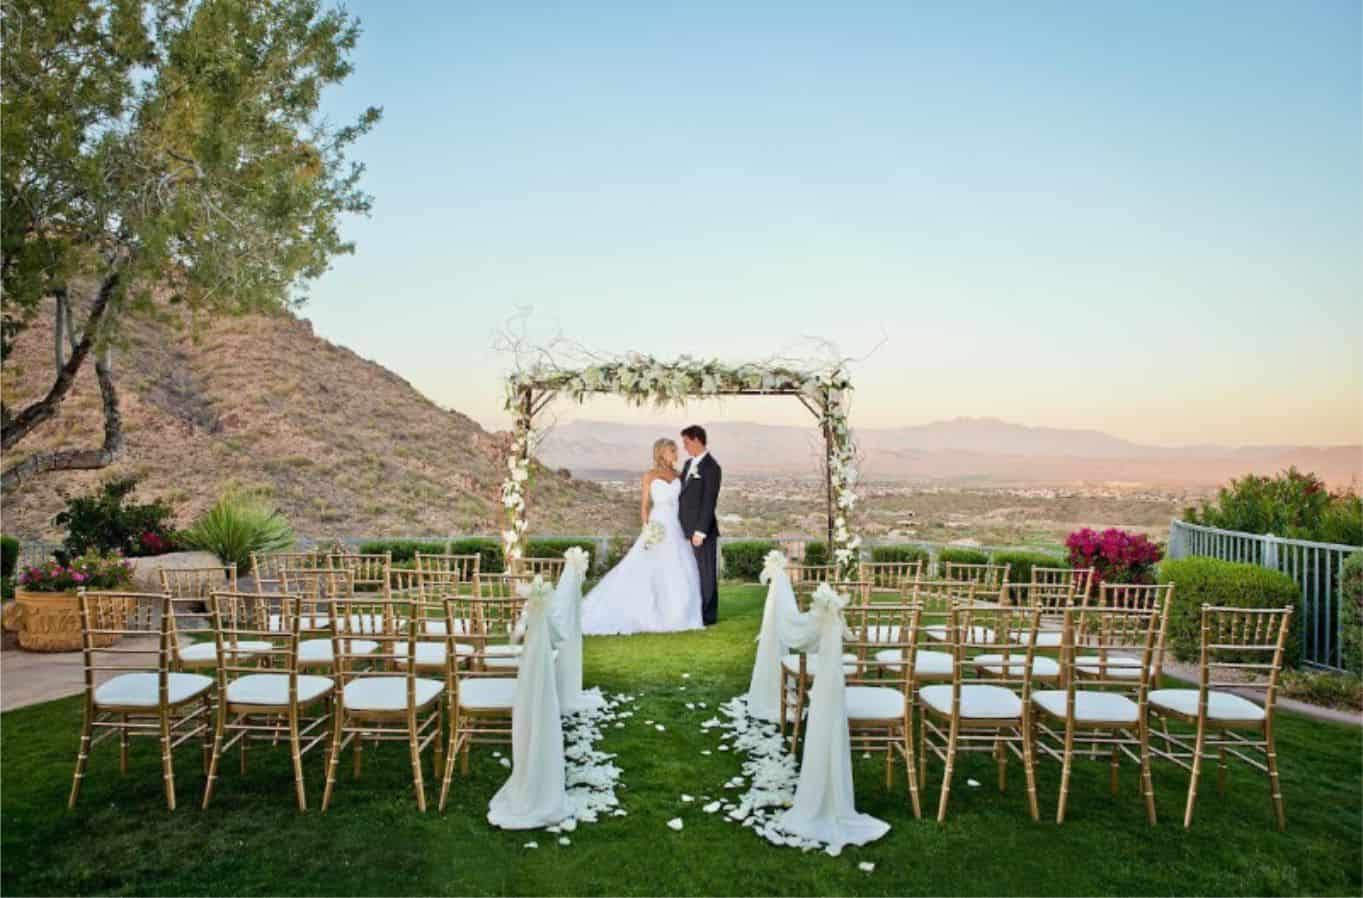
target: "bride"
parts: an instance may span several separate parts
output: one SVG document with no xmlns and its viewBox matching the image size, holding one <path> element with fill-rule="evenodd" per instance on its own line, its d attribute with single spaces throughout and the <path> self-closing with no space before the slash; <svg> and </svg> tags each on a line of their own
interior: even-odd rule
<svg viewBox="0 0 1363 898">
<path fill-rule="evenodd" d="M 643 475 L 640 513 L 644 529 L 626 555 L 585 598 L 582 610 L 582 633 L 600 635 L 699 629 L 703 626 L 699 575 L 694 553 L 680 525 L 678 506 L 681 482 L 675 468 L 678 451 L 674 441 L 665 438 L 655 441 L 653 448 L 653 468 Z"/>
</svg>

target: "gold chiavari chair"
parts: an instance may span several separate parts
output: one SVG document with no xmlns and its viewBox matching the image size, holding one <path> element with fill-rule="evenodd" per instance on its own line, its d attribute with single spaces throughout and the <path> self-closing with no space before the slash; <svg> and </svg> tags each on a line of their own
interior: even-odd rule
<svg viewBox="0 0 1363 898">
<path fill-rule="evenodd" d="M 1100 750 L 1108 748 L 1111 793 L 1117 795 L 1120 760 L 1123 755 L 1138 765 L 1148 821 L 1152 826 L 1156 823 L 1147 714 L 1150 664 L 1159 617 L 1159 610 L 1074 606 L 1065 609 L 1062 640 L 1063 688 L 1032 691 L 1034 750 L 1061 763 L 1062 770 L 1056 822 L 1064 823 L 1073 761 L 1077 755 L 1101 760 Z M 1134 653 L 1137 666 L 1110 665 L 1110 659 L 1128 660 Z"/>
<path fill-rule="evenodd" d="M 1063 624 L 1065 613 L 1074 603 L 1083 604 L 1076 593 L 1076 581 L 1072 578 L 1066 582 L 1039 584 L 1035 582 L 1027 584 L 1005 584 L 1003 588 L 1004 604 L 1019 606 L 1031 605 L 1041 611 L 1041 628 L 1036 634 L 1038 650 L 1056 650 L 1061 647 L 1063 636 Z M 1018 634 L 1025 638 L 1031 634 Z"/>
<path fill-rule="evenodd" d="M 421 583 L 436 585 L 436 593 L 432 597 L 438 599 L 445 593 L 443 585 L 451 583 L 463 584 L 465 592 L 477 595 L 482 574 L 481 569 L 481 554 L 439 554 L 417 552 L 413 558 Z"/>
<path fill-rule="evenodd" d="M 1149 678 L 1152 688 L 1159 688 L 1161 684 L 1168 626 L 1174 591 L 1174 583 L 1162 584 L 1102 584 L 1092 602 L 1098 607 L 1134 610 L 1146 610 L 1159 609 L 1160 615 L 1149 671 Z M 1110 667 L 1127 666 L 1126 675 L 1134 678 L 1138 675 L 1137 659 L 1117 655 L 1107 662 Z M 1080 657 L 1077 662 L 1077 670 L 1081 676 L 1086 675 L 1092 660 Z"/>
<path fill-rule="evenodd" d="M 1034 566 L 1031 570 L 1029 582 L 1032 589 L 1053 590 L 1061 590 L 1072 586 L 1075 605 L 1086 605 L 1092 593 L 1095 569 L 1093 567 L 1083 568 Z"/>
<path fill-rule="evenodd" d="M 471 651 L 464 656 L 465 664 L 452 690 L 450 731 L 439 808 L 444 809 L 454 774 L 455 758 L 459 757 L 461 774 L 468 775 L 471 748 L 475 745 L 510 745 L 512 733 L 512 714 L 518 668 L 505 663 L 508 658 L 497 649 L 503 644 L 509 613 L 509 599 L 503 596 L 476 596 L 452 595 L 445 598 L 447 630 L 454 630 L 464 621 L 475 622 L 469 643 Z"/>
<path fill-rule="evenodd" d="M 282 573 L 284 569 L 316 569 L 325 567 L 327 563 L 325 554 L 314 551 L 304 552 L 251 553 L 251 568 L 256 591 L 260 593 L 279 592 L 282 588 Z"/>
<path fill-rule="evenodd" d="M 483 646 L 478 662 L 484 667 L 510 668 L 513 673 L 518 667 L 523 648 L 518 630 L 521 623 L 526 599 L 522 592 L 532 584 L 535 577 L 527 574 L 503 573 L 499 574 L 485 574 L 480 576 L 480 597 L 489 600 L 477 606 L 480 616 L 476 623 Z"/>
<path fill-rule="evenodd" d="M 455 689 L 454 664 L 446 663 L 442 676 L 432 676 L 418 668 L 417 651 L 423 635 L 419 608 L 414 607 L 410 598 L 381 600 L 386 624 L 373 633 L 356 633 L 349 623 L 370 611 L 350 608 L 355 599 L 348 597 L 337 600 L 337 626 L 332 630 L 338 696 L 335 706 L 322 809 L 327 810 L 335 786 L 340 754 L 353 742 L 355 776 L 360 774 L 364 742 L 405 742 L 408 746 L 417 806 L 423 813 L 427 807 L 421 754 L 429 747 L 434 751 L 434 772 L 441 769 L 444 747 L 444 697 Z M 361 634 L 365 641 L 378 642 L 378 650 L 362 653 L 351 650 Z M 455 657 L 452 648 L 446 652 L 447 659 Z"/>
<path fill-rule="evenodd" d="M 860 562 L 858 580 L 870 582 L 872 590 L 901 592 L 906 583 L 911 583 L 921 578 L 923 574 L 921 560 L 912 561 L 878 562 Z"/>
<path fill-rule="evenodd" d="M 563 572 L 566 562 L 565 558 L 545 558 L 531 557 L 514 560 L 510 566 L 510 572 L 524 576 L 541 576 L 547 583 L 556 584 Z"/>
<path fill-rule="evenodd" d="M 994 603 L 979 598 L 976 591 L 979 585 L 972 581 L 924 580 L 913 583 L 906 598 L 922 606 L 924 626 L 922 635 L 933 642 L 946 643 L 951 639 L 949 619 L 952 609 L 959 604 L 971 607 L 993 607 Z"/>
<path fill-rule="evenodd" d="M 811 589 L 821 583 L 836 580 L 838 576 L 836 565 L 807 565 L 793 562 L 787 564 L 786 570 L 792 584 L 797 590 L 804 585 L 809 585 Z"/>
<path fill-rule="evenodd" d="M 1006 790 L 1006 766 L 1009 751 L 1021 759 L 1026 779 L 1029 807 L 1033 820 L 1039 819 L 1030 727 L 1033 648 L 1029 639 L 1021 649 L 1013 639 L 1018 630 L 1037 630 L 1040 614 L 1036 608 L 974 607 L 959 602 L 951 611 L 946 645 L 953 657 L 952 683 L 921 686 L 918 690 L 920 764 L 925 764 L 928 751 L 945 763 L 937 817 L 938 823 L 945 821 L 957 754 L 964 752 L 987 752 L 994 756 L 998 772 L 1000 793 Z M 1001 654 L 1005 660 L 991 671 L 967 682 L 965 669 L 984 670 L 973 662 L 981 652 Z M 1022 663 L 1009 663 L 1009 653 L 1022 655 Z"/>
<path fill-rule="evenodd" d="M 949 652 L 939 650 L 938 644 L 947 638 L 947 622 L 951 608 L 957 600 L 957 584 L 935 583 L 931 581 L 912 581 L 903 583 L 900 599 L 902 605 L 910 605 L 918 610 L 914 646 L 935 645 L 933 649 L 915 648 L 913 669 L 911 675 L 914 689 L 926 683 L 951 683 L 954 660 Z M 878 650 L 874 657 L 879 668 L 891 679 L 898 679 L 902 671 L 905 654 L 901 648 L 890 646 Z"/>
<path fill-rule="evenodd" d="M 226 565 L 178 569 L 160 569 L 159 574 L 163 590 L 170 592 L 172 596 L 178 599 L 197 599 L 203 602 L 206 610 L 212 592 L 222 590 L 238 592 L 237 566 L 234 562 Z"/>
<path fill-rule="evenodd" d="M 383 612 L 388 606 L 383 598 L 356 603 L 349 571 L 330 568 L 296 569 L 286 568 L 281 571 L 281 585 L 284 592 L 299 597 L 297 612 L 300 637 L 298 663 L 301 669 L 331 671 L 336 665 L 333 636 L 335 608 L 343 607 L 356 616 L 353 625 L 344 628 L 347 653 L 353 656 L 365 655 L 379 650 L 379 643 L 371 638 L 370 631 L 386 627 Z M 282 613 L 272 612 L 269 619 L 270 629 L 282 632 L 294 625 Z"/>
<path fill-rule="evenodd" d="M 844 652 L 855 660 L 850 673 L 844 668 L 846 688 L 845 696 L 851 748 L 853 752 L 881 752 L 885 753 L 886 787 L 892 788 L 895 755 L 904 761 L 911 805 L 916 818 L 921 818 L 920 787 L 913 738 L 913 710 L 916 679 L 917 640 L 921 623 L 921 606 L 896 602 L 878 602 L 846 607 L 844 614 L 851 637 L 844 640 Z M 886 677 L 880 658 L 889 652 L 901 660 Z"/>
<path fill-rule="evenodd" d="M 1232 756 L 1267 775 L 1278 831 L 1285 829 L 1285 815 L 1279 777 L 1273 722 L 1277 689 L 1293 608 L 1250 608 L 1218 607 L 1204 604 L 1201 610 L 1201 641 L 1197 689 L 1155 689 L 1148 695 L 1151 716 L 1193 727 L 1193 734 L 1156 734 L 1162 745 L 1154 754 L 1191 771 L 1183 827 L 1191 827 L 1203 759 L 1215 750 L 1218 757 L 1218 793 L 1224 793 L 1228 769 L 1227 756 Z M 1248 687 L 1265 690 L 1263 705 L 1228 690 Z"/>
<path fill-rule="evenodd" d="M 310 750 L 327 742 L 335 684 L 331 677 L 300 673 L 298 652 L 301 597 L 290 595 L 269 595 L 217 592 L 212 594 L 212 610 L 216 647 L 218 700 L 211 759 L 201 806 L 206 810 L 211 800 L 222 757 L 239 743 L 242 772 L 246 767 L 249 741 L 287 737 L 293 769 L 296 802 L 299 812 L 308 809 L 302 759 Z M 246 657 L 232 650 L 232 646 L 263 641 L 268 649 Z M 282 630 L 271 630 L 268 622 L 274 605 L 286 623 Z M 267 670 L 256 663 L 264 660 L 270 661 Z"/>
<path fill-rule="evenodd" d="M 1010 564 L 999 565 L 987 563 L 940 562 L 939 579 L 958 582 L 972 582 L 976 584 L 977 597 L 986 598 L 1000 602 L 1006 601 L 1005 587 L 1009 580 Z"/>
<path fill-rule="evenodd" d="M 784 736 L 788 721 L 792 724 L 791 744 L 793 749 L 798 743 L 802 727 L 807 693 L 813 679 L 813 660 L 805 652 L 791 652 L 781 657 L 781 700 L 780 731 Z M 829 581 L 827 585 L 848 600 L 846 615 L 856 608 L 870 603 L 870 583 L 862 581 Z M 808 610 L 813 593 L 822 583 L 804 583 L 795 592 L 799 609 L 803 612 Z M 856 660 L 854 656 L 844 652 L 844 670 L 850 672 Z"/>
<path fill-rule="evenodd" d="M 217 669 L 217 646 L 212 634 L 211 593 L 222 590 L 235 594 L 238 588 L 235 563 L 219 567 L 159 571 L 163 588 L 177 600 L 170 620 L 172 635 L 172 666 L 177 670 Z M 247 640 L 235 646 L 236 653 L 245 656 L 268 651 L 271 644 L 258 640 Z M 196 642 L 195 634 L 204 637 Z"/>
<path fill-rule="evenodd" d="M 214 681 L 210 676 L 173 671 L 171 620 L 178 602 L 167 593 L 91 592 L 80 590 L 77 597 L 82 629 L 84 672 L 83 724 L 68 808 L 76 806 L 92 747 L 116 733 L 120 742 L 120 773 L 127 774 L 131 737 L 153 737 L 159 740 L 165 797 L 169 810 L 176 810 L 173 756 L 175 748 L 196 737 L 202 739 L 203 761 L 207 768 Z"/>
<path fill-rule="evenodd" d="M 392 559 L 391 552 L 365 554 L 355 553 L 333 553 L 327 556 L 327 565 L 331 568 L 348 571 L 355 594 L 378 593 L 386 598 L 391 595 L 391 583 Z"/>
</svg>

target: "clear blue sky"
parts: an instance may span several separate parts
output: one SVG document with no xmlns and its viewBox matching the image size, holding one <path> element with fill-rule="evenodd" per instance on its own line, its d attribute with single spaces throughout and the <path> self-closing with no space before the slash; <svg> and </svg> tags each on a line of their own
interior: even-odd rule
<svg viewBox="0 0 1363 898">
<path fill-rule="evenodd" d="M 1363 441 L 1363 96 L 1358 2 L 858 4 L 572 4 L 558 10 L 510 4 L 366 2 L 351 5 L 364 24 L 353 77 L 327 100 L 337 120 L 370 103 L 385 107 L 385 121 L 357 147 L 375 203 L 372 218 L 347 224 L 359 250 L 319 282 L 306 312 L 320 333 L 396 370 L 437 401 L 499 428 L 503 358 L 492 352 L 492 335 L 516 306 L 533 306 L 536 326 L 606 351 L 709 355 L 735 360 L 767 356 L 810 334 L 830 338 L 853 357 L 889 341 L 856 368 L 855 425 L 882 426 L 983 414 L 1034 424 L 1095 427 L 1146 442 L 1334 443 Z M 731 403 L 714 416 L 803 422 L 800 407 Z M 599 401 L 559 416 L 626 416 L 621 406 Z"/>
</svg>

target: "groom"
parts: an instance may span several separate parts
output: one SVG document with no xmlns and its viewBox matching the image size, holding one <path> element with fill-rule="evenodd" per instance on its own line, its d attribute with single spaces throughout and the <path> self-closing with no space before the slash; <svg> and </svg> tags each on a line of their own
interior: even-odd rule
<svg viewBox="0 0 1363 898">
<path fill-rule="evenodd" d="M 717 579 L 719 530 L 717 525 L 716 510 L 722 475 L 721 467 L 708 452 L 706 431 L 698 425 L 691 425 L 681 431 L 683 445 L 689 457 L 682 471 L 683 483 L 679 499 L 679 518 L 684 533 L 689 535 L 698 566 L 701 590 L 703 623 L 708 626 L 717 623 L 718 607 L 718 592 Z"/>
</svg>

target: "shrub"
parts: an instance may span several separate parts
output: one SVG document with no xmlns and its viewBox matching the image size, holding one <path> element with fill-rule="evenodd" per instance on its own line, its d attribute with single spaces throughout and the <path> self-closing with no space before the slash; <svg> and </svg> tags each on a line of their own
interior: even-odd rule
<svg viewBox="0 0 1363 898">
<path fill-rule="evenodd" d="M 20 552 L 20 544 L 17 538 L 10 536 L 0 536 L 0 578 L 8 579 L 14 576 Z"/>
<path fill-rule="evenodd" d="M 1282 694 L 1298 700 L 1325 707 L 1357 711 L 1363 710 L 1363 680 L 1356 674 L 1309 670 L 1288 670 L 1283 672 L 1281 683 Z"/>
<path fill-rule="evenodd" d="M 823 541 L 809 541 L 804 544 L 804 554 L 802 564 L 813 566 L 824 566 L 831 563 L 827 544 Z"/>
<path fill-rule="evenodd" d="M 54 522 L 68 531 L 62 546 L 65 559 L 91 552 L 116 552 L 128 557 L 162 554 L 176 550 L 178 541 L 172 525 L 173 509 L 163 502 L 137 503 L 128 500 L 138 482 L 136 478 L 116 478 L 105 481 L 94 493 L 69 499 L 64 510 L 55 517 Z"/>
<path fill-rule="evenodd" d="M 1066 541 L 1069 565 L 1078 568 L 1094 567 L 1094 579 L 1099 583 L 1154 583 L 1154 567 L 1163 555 L 1162 550 L 1144 534 L 1135 534 L 1112 527 L 1099 533 L 1089 528 L 1083 528 L 1070 534 Z"/>
<path fill-rule="evenodd" d="M 1363 546 L 1363 500 L 1353 490 L 1330 493 L 1322 480 L 1312 473 L 1303 473 L 1293 467 L 1273 477 L 1250 475 L 1234 480 L 1218 491 L 1215 503 L 1204 501 L 1200 508 L 1185 509 L 1185 518 L 1192 523 L 1257 534 L 1271 533 L 1277 536 Z"/>
<path fill-rule="evenodd" d="M 989 556 L 986 552 L 977 549 L 961 547 L 945 547 L 939 551 L 938 560 L 943 563 L 949 562 L 959 564 L 989 564 Z"/>
<path fill-rule="evenodd" d="M 293 545 L 295 535 L 288 523 L 265 497 L 257 493 L 229 489 L 184 535 L 185 542 L 193 547 L 213 552 L 224 564 L 235 563 L 239 570 L 246 570 L 252 553 L 285 551 Z"/>
<path fill-rule="evenodd" d="M 893 562 L 921 562 L 922 570 L 926 575 L 930 567 L 931 561 L 931 554 L 926 548 L 905 544 L 887 545 L 873 547 L 871 551 L 871 561 L 886 563 Z"/>
<path fill-rule="evenodd" d="M 476 554 L 480 555 L 479 569 L 481 573 L 501 573 L 505 571 L 505 555 L 500 539 L 485 537 L 471 537 L 449 541 L 445 550 L 447 554 L 471 555 Z"/>
<path fill-rule="evenodd" d="M 994 565 L 1010 564 L 1009 581 L 1013 583 L 1030 583 L 1032 567 L 1068 567 L 1066 560 L 1058 556 L 1042 552 L 1018 550 L 1006 550 L 993 553 L 991 560 Z"/>
<path fill-rule="evenodd" d="M 19 574 L 18 584 L 27 590 L 38 592 L 65 592 L 79 588 L 96 589 L 123 589 L 131 582 L 132 572 L 130 563 L 118 555 L 111 553 L 89 552 L 75 559 L 68 565 L 53 559 L 40 565 L 27 567 Z"/>
<path fill-rule="evenodd" d="M 562 558 L 565 551 L 573 547 L 580 547 L 587 552 L 589 561 L 588 566 L 588 571 L 592 570 L 597 558 L 597 544 L 595 540 L 581 539 L 551 538 L 530 539 L 527 551 L 528 558 Z"/>
<path fill-rule="evenodd" d="M 1159 568 L 1159 583 L 1175 583 L 1172 605 L 1169 611 L 1167 646 L 1178 660 L 1196 661 L 1200 652 L 1201 605 L 1206 604 L 1217 606 L 1270 608 L 1294 607 L 1294 612 L 1284 651 L 1284 666 L 1295 667 L 1299 662 L 1301 651 L 1300 591 L 1295 581 L 1285 574 L 1255 565 L 1230 562 L 1202 557 L 1164 561 Z M 1253 660 L 1263 661 L 1262 655 Z"/>
<path fill-rule="evenodd" d="M 763 566 L 764 559 L 767 553 L 777 548 L 776 543 L 769 540 L 745 540 L 722 544 L 721 549 L 725 577 L 729 579 L 752 581 L 758 580 Z"/>
<path fill-rule="evenodd" d="M 1339 621 L 1341 636 L 1340 644 L 1343 667 L 1357 676 L 1363 676 L 1363 551 L 1352 553 L 1345 561 L 1341 574 L 1341 603 L 1339 613 Z"/>
</svg>

